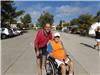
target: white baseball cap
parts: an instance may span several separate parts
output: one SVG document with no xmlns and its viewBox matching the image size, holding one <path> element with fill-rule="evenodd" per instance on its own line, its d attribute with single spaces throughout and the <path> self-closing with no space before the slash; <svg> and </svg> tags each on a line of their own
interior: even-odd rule
<svg viewBox="0 0 100 75">
<path fill-rule="evenodd" d="M 54 37 L 59 36 L 60 38 L 60 33 L 56 32 L 55 34 L 54 32 Z"/>
</svg>

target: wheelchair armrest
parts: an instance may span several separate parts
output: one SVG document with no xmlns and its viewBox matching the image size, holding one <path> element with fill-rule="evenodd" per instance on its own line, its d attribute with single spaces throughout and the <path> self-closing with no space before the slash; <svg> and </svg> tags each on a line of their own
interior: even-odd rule
<svg viewBox="0 0 100 75">
<path fill-rule="evenodd" d="M 67 57 L 70 57 L 68 56 L 70 55 L 66 54 Z"/>
<path fill-rule="evenodd" d="M 66 56 L 68 57 L 71 62 L 71 59 L 68 54 Z"/>
<path fill-rule="evenodd" d="M 55 58 L 52 57 L 48 55 L 47 58 L 48 60 L 55 61 Z"/>
</svg>

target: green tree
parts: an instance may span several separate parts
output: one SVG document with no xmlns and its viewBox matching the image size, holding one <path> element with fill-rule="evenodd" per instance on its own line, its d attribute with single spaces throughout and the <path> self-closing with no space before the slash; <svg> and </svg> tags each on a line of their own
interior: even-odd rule
<svg viewBox="0 0 100 75">
<path fill-rule="evenodd" d="M 63 26 L 64 27 L 70 26 L 70 24 L 68 23 L 64 23 Z"/>
<path fill-rule="evenodd" d="M 77 18 L 73 19 L 70 21 L 71 26 L 72 25 L 79 25 L 79 19 Z"/>
<path fill-rule="evenodd" d="M 79 28 L 81 32 L 82 35 L 88 35 L 88 32 L 90 27 L 95 21 L 93 16 L 89 14 L 83 14 L 79 16 Z"/>
<path fill-rule="evenodd" d="M 31 16 L 29 15 L 31 14 L 27 14 L 22 17 L 21 18 L 21 22 L 23 23 L 23 27 L 27 28 L 31 27 L 29 25 L 31 24 L 32 20 Z"/>
<path fill-rule="evenodd" d="M 61 30 L 62 29 L 58 24 L 56 28 L 57 30 Z"/>
<path fill-rule="evenodd" d="M 39 25 L 40 23 L 43 28 L 43 24 L 44 26 L 46 23 L 50 23 L 52 25 L 54 21 L 53 17 L 54 19 L 54 16 L 48 12 L 43 12 L 39 18 L 38 19 Z"/>
<path fill-rule="evenodd" d="M 82 28 L 87 30 L 95 21 L 92 15 L 88 14 L 83 14 L 79 16 L 79 21 L 80 27 L 84 27 Z M 82 25 L 84 26 L 81 26 Z"/>
<path fill-rule="evenodd" d="M 64 21 L 65 20 L 60 20 L 58 27 L 57 25 L 57 30 L 61 30 L 62 29 L 62 25 Z"/>
<path fill-rule="evenodd" d="M 96 22 L 100 22 L 100 10 L 99 10 L 94 18 Z"/>
<path fill-rule="evenodd" d="M 15 22 L 16 17 L 17 17 L 23 14 L 25 12 L 21 10 L 22 11 L 17 11 L 15 6 L 13 5 L 15 5 L 13 1 L 1 1 L 1 27 L 10 26 L 10 24 L 14 21 Z"/>
<path fill-rule="evenodd" d="M 70 23 L 66 23 L 65 20 L 60 20 L 59 25 L 57 25 L 57 30 L 61 30 L 62 28 L 70 25 Z"/>
<path fill-rule="evenodd" d="M 42 23 L 41 25 L 38 21 L 36 24 L 36 27 L 41 28 L 42 27 Z"/>
<path fill-rule="evenodd" d="M 63 20 L 60 20 L 59 26 L 62 26 Z"/>
<path fill-rule="evenodd" d="M 78 25 L 78 28 L 77 29 L 81 31 L 83 33 L 85 34 L 83 35 L 87 35 L 88 33 L 88 31 L 90 27 L 95 21 L 93 16 L 89 14 L 81 14 L 79 17 L 72 20 L 70 22 L 71 25 Z"/>
</svg>

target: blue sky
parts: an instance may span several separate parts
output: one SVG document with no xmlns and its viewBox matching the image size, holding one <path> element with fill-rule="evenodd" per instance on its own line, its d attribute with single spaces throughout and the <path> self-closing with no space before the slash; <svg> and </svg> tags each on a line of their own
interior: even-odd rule
<svg viewBox="0 0 100 75">
<path fill-rule="evenodd" d="M 61 20 L 65 20 L 67 22 L 73 19 L 73 18 L 77 18 L 80 14 L 83 14 L 88 13 L 92 15 L 96 15 L 96 12 L 100 10 L 100 1 L 15 1 L 15 5 L 17 8 L 17 10 L 24 10 L 26 14 L 27 13 L 28 13 L 30 14 L 32 18 L 32 22 L 35 23 L 37 22 L 37 20 L 43 11 L 47 11 L 54 15 L 54 24 L 59 24 L 60 19 Z"/>
</svg>

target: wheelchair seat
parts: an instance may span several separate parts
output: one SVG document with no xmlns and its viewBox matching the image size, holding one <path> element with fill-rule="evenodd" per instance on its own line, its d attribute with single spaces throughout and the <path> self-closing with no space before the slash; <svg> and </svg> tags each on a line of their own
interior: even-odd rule
<svg viewBox="0 0 100 75">
<path fill-rule="evenodd" d="M 57 63 L 53 57 L 48 56 L 47 59 L 46 63 L 46 67 L 47 75 L 61 75 L 61 69 L 62 68 L 58 67 Z M 69 75 L 69 71 L 70 67 L 66 64 L 66 65 L 68 68 L 66 72 L 66 75 Z M 49 72 L 49 70 L 50 70 L 50 71 Z"/>
</svg>

